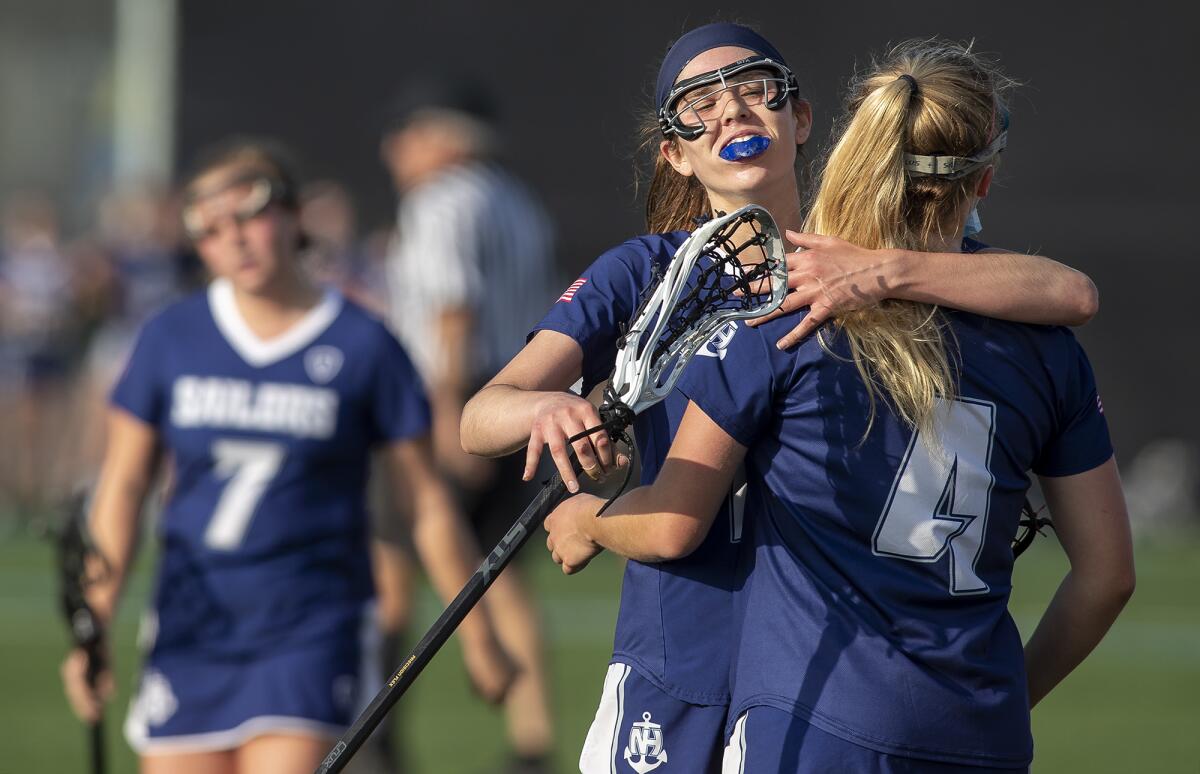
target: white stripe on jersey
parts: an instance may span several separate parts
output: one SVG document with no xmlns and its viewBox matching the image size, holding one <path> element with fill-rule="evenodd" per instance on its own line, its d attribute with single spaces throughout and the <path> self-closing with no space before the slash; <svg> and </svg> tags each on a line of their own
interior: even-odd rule
<svg viewBox="0 0 1200 774">
<path fill-rule="evenodd" d="M 579 762 L 580 774 L 616 774 L 617 750 L 624 709 L 624 685 L 631 671 L 629 665 L 614 663 L 608 666 L 601 698 L 594 720 L 585 739 Z"/>
<path fill-rule="evenodd" d="M 724 751 L 722 765 L 722 774 L 745 774 L 746 742 L 745 730 L 748 712 L 742 714 L 736 722 L 729 741 Z"/>
<path fill-rule="evenodd" d="M 434 338 L 437 315 L 445 308 L 467 306 L 477 314 L 474 352 L 467 353 L 476 368 L 470 376 L 479 381 L 489 378 L 511 359 L 525 343 L 525 336 L 555 300 L 558 287 L 553 258 L 552 229 L 547 215 L 521 182 L 495 165 L 477 163 L 452 169 L 405 195 L 398 210 L 397 233 L 389 250 L 388 271 L 392 327 L 428 384 L 443 353 Z"/>
<path fill-rule="evenodd" d="M 339 292 L 331 288 L 325 288 L 321 301 L 282 334 L 268 340 L 261 339 L 251 330 L 237 307 L 232 282 L 224 277 L 211 281 L 208 290 L 209 307 L 214 320 L 223 337 L 248 365 L 260 368 L 278 362 L 308 346 L 327 330 L 337 318 L 343 306 L 343 299 Z"/>
</svg>

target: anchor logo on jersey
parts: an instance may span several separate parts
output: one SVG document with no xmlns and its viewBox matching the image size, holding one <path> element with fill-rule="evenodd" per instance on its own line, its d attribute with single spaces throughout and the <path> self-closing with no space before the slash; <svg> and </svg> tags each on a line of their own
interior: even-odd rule
<svg viewBox="0 0 1200 774">
<path fill-rule="evenodd" d="M 713 357 L 723 360 L 726 354 L 726 349 L 732 340 L 738 329 L 736 321 L 729 321 L 715 332 L 710 339 L 698 350 L 697 354 L 702 356 Z"/>
<path fill-rule="evenodd" d="M 663 745 L 662 725 L 651 722 L 651 713 L 646 712 L 642 714 L 643 722 L 633 724 L 630 733 L 629 742 L 624 751 L 624 758 L 628 765 L 639 774 L 647 774 L 669 760 Z"/>
<path fill-rule="evenodd" d="M 307 374 L 315 384 L 327 384 L 335 377 L 342 367 L 344 360 L 343 353 L 335 347 L 326 345 L 311 347 L 305 354 L 304 363 Z"/>
</svg>

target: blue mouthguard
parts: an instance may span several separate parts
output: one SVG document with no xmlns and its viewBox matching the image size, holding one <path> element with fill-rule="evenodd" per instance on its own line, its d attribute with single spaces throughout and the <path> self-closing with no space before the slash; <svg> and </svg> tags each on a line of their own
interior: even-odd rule
<svg viewBox="0 0 1200 774">
<path fill-rule="evenodd" d="M 756 136 L 745 140 L 731 143 L 722 149 L 719 154 L 720 158 L 731 161 L 756 157 L 766 151 L 770 144 L 770 139 L 764 136 Z"/>
</svg>

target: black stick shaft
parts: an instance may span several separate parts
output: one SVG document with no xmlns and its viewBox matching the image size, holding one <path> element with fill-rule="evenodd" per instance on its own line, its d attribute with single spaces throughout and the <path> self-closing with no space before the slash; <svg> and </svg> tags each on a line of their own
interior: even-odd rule
<svg viewBox="0 0 1200 774">
<path fill-rule="evenodd" d="M 103 712 L 95 722 L 88 724 L 92 774 L 106 774 L 106 765 Z M 90 639 L 84 646 L 88 659 L 86 678 L 89 686 L 94 690 L 99 682 L 99 678 L 105 667 L 104 654 L 100 637 L 96 636 Z"/>
<path fill-rule="evenodd" d="M 478 569 L 368 706 L 339 740 L 318 768 L 315 774 L 334 774 L 340 772 L 443 645 L 466 616 L 482 598 L 486 590 L 552 511 L 567 496 L 567 489 L 559 474 L 555 473 L 498 544 L 484 560 Z"/>
<path fill-rule="evenodd" d="M 105 774 L 106 770 L 105 761 L 104 728 L 103 718 L 102 718 L 93 723 L 89 724 L 90 740 L 91 764 L 91 770 L 92 774 Z"/>
</svg>

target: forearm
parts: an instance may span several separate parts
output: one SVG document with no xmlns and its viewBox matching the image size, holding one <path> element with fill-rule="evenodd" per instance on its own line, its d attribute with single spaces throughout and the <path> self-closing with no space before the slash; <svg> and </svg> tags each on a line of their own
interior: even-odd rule
<svg viewBox="0 0 1200 774">
<path fill-rule="evenodd" d="M 474 336 L 475 322 L 474 314 L 467 307 L 448 307 L 436 315 L 436 339 L 438 343 L 438 352 L 431 381 L 434 401 L 456 406 L 459 411 L 468 396 L 471 388 L 473 353 L 472 341 Z"/>
<path fill-rule="evenodd" d="M 708 525 L 700 520 L 671 508 L 669 503 L 663 502 L 654 486 L 643 486 L 632 490 L 615 500 L 603 515 L 584 522 L 583 529 L 588 538 L 613 553 L 644 563 L 654 563 L 682 558 L 694 550 L 707 532 Z M 599 510 L 604 501 L 597 499 L 595 510 Z"/>
<path fill-rule="evenodd" d="M 96 547 L 103 557 L 105 564 L 104 572 L 92 573 L 99 579 L 87 588 L 88 602 L 102 622 L 106 624 L 113 618 L 129 567 L 134 559 L 139 532 L 140 514 L 149 483 L 142 481 L 114 481 L 101 475 L 95 492 L 89 520 L 89 528 Z"/>
<path fill-rule="evenodd" d="M 528 443 L 538 401 L 552 393 L 541 391 L 531 391 L 505 384 L 493 384 L 486 387 L 469 400 L 463 409 L 461 424 L 461 445 L 469 453 L 485 456 L 504 456 L 522 448 Z"/>
<path fill-rule="evenodd" d="M 1132 592 L 1121 585 L 1101 579 L 1089 579 L 1070 572 L 1063 581 L 1025 648 L 1025 657 L 1030 706 L 1036 705 L 1092 651 L 1109 629 Z"/>
<path fill-rule="evenodd" d="M 1039 324 L 1080 325 L 1090 320 L 1098 310 L 1099 301 L 1096 287 L 1087 275 L 1045 257 L 1003 252 L 985 252 L 968 255 L 963 253 L 897 251 L 886 263 L 894 277 L 889 283 L 892 297 L 939 305 L 1006 320 Z"/>
</svg>

